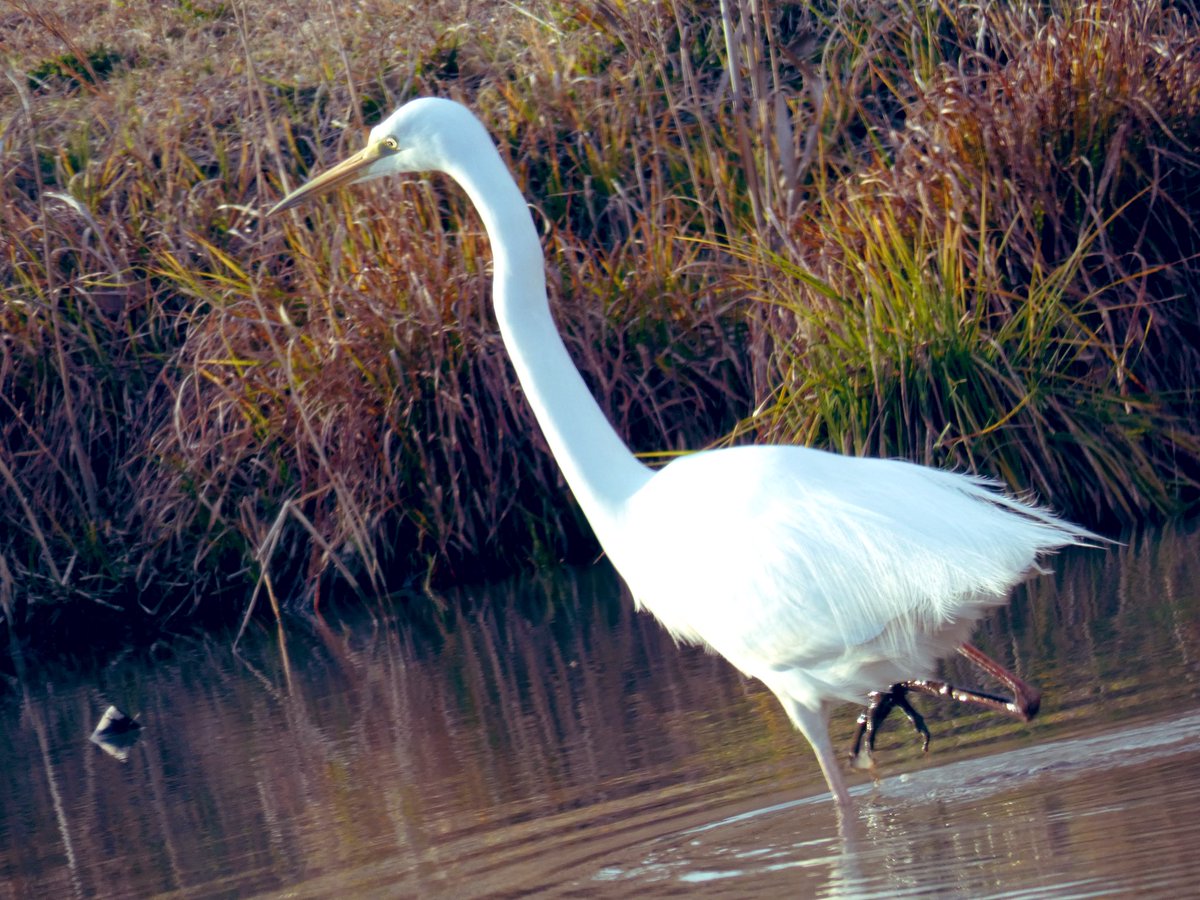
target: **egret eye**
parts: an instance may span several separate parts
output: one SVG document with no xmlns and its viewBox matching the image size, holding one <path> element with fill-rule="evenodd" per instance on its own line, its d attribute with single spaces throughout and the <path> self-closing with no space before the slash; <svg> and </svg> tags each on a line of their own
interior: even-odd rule
<svg viewBox="0 0 1200 900">
<path fill-rule="evenodd" d="M 382 142 L 385 149 L 390 152 L 395 152 L 399 150 L 399 145 L 395 137 L 389 136 Z"/>
</svg>

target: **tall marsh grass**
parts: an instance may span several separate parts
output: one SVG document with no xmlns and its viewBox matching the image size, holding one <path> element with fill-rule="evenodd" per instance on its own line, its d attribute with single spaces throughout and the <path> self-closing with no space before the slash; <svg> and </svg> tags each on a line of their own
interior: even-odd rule
<svg viewBox="0 0 1200 900">
<path fill-rule="evenodd" d="M 773 242 L 759 242 L 748 287 L 776 306 L 776 393 L 751 423 L 775 439 L 830 444 L 847 452 L 896 455 L 993 474 L 1089 521 L 1112 522 L 1168 513 L 1196 495 L 1200 441 L 1196 426 L 1198 265 L 1194 223 L 1200 119 L 1200 47 L 1192 18 L 1154 5 L 1114 2 L 1066 6 L 1056 16 L 1039 16 L 1022 4 L 964 9 L 921 21 L 916 10 L 868 20 L 843 10 L 836 26 L 848 39 L 826 43 L 826 54 L 839 51 L 840 69 L 861 75 L 879 102 L 859 115 L 871 138 L 865 159 L 847 165 L 845 145 L 832 140 L 815 154 L 824 174 L 797 216 L 780 224 Z"/>
<path fill-rule="evenodd" d="M 377 595 L 405 582 L 467 580 L 537 562 L 590 558 L 596 551 L 524 404 L 491 319 L 488 244 L 463 197 L 436 178 L 363 186 L 279 222 L 261 214 L 287 188 L 359 145 L 362 128 L 413 94 L 462 98 L 481 114 L 533 205 L 546 248 L 553 307 L 574 357 L 617 427 L 637 450 L 680 452 L 734 439 L 789 440 L 973 469 L 1000 477 L 1090 521 L 1126 521 L 1185 510 L 1198 496 L 1196 177 L 1200 34 L 1188 7 L 1130 1 L 950 7 L 716 2 L 496 3 L 366 4 L 354 16 L 332 3 L 71 3 L 56 11 L 14 0 L 0 12 L 6 78 L 0 84 L 0 517 L 0 603 L 10 624 L 70 600 L 163 618 L 190 608 L 316 600 L 334 586 Z"/>
</svg>

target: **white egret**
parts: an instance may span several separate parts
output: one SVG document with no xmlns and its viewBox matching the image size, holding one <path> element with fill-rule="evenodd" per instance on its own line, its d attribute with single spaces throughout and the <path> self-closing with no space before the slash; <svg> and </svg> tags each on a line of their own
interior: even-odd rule
<svg viewBox="0 0 1200 900">
<path fill-rule="evenodd" d="M 440 171 L 463 187 L 482 219 L 494 256 L 493 302 L 499 327 L 525 395 L 566 480 L 602 546 L 640 606 L 652 612 L 677 640 L 705 645 L 769 687 L 812 746 L 840 811 L 851 805 L 827 731 L 828 706 L 840 701 L 863 702 L 874 689 L 895 686 L 876 695 L 859 728 L 869 754 L 875 726 L 894 704 L 908 710 L 905 692 L 913 689 L 959 696 L 1028 717 L 1036 710 L 1038 694 L 972 648 L 962 649 L 976 621 L 1034 567 L 1040 554 L 1091 539 L 1091 533 L 1004 493 L 986 480 L 900 461 L 850 457 L 798 446 L 752 446 L 697 452 L 654 471 L 636 459 L 607 420 L 568 355 L 548 308 L 542 249 L 528 206 L 483 126 L 468 109 L 450 100 L 425 98 L 408 102 L 372 130 L 365 148 L 291 193 L 272 209 L 273 213 L 344 184 L 405 172 Z M 1013 700 L 960 691 L 928 680 L 938 659 L 958 648 L 1012 688 Z"/>
</svg>

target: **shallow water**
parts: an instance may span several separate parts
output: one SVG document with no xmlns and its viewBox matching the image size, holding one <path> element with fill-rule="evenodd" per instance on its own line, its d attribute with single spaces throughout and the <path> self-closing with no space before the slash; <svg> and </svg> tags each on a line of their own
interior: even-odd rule
<svg viewBox="0 0 1200 900">
<path fill-rule="evenodd" d="M 0 897 L 650 896 L 893 897 L 937 895 L 980 897 L 1180 896 L 1200 889 L 1193 861 L 1200 831 L 1200 535 L 1173 530 L 1134 538 L 1125 547 L 1066 553 L 979 631 L 978 643 L 1045 690 L 1042 714 L 1030 725 L 918 698 L 934 736 L 927 756 L 898 716 L 880 740 L 878 780 L 853 775 L 859 819 L 841 834 L 813 756 L 769 693 L 709 654 L 674 646 L 650 618 L 634 613 L 604 568 L 524 580 L 448 597 L 446 622 L 419 627 L 399 625 L 386 609 L 367 617 L 298 621 L 244 638 L 183 638 L 67 669 L 27 661 L 5 682 L 0 700 Z M 135 744 L 109 754 L 86 738 L 110 701 L 136 713 L 146 727 Z M 857 711 L 845 706 L 834 717 L 835 741 L 848 742 Z M 953 681 L 975 681 L 956 660 L 945 671 Z"/>
</svg>

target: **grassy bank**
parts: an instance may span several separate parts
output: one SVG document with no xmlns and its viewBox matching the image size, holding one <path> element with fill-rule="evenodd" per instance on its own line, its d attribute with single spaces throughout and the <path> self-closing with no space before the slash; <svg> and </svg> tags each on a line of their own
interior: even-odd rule
<svg viewBox="0 0 1200 900">
<path fill-rule="evenodd" d="M 336 586 L 372 595 L 409 581 L 448 582 L 596 552 L 520 397 L 490 316 L 487 243 L 462 196 L 438 179 L 359 186 L 288 220 L 263 221 L 262 210 L 300 180 L 360 145 L 363 127 L 415 94 L 452 95 L 480 112 L 535 208 L 548 258 L 552 302 L 569 346 L 605 409 L 638 451 L 680 451 L 731 440 L 797 441 L 996 474 L 1087 521 L 1113 523 L 1178 513 L 1195 502 L 1200 475 L 1196 214 L 1200 209 L 1200 28 L 1187 9 L 1126 1 L 960 11 L 823 4 L 437 2 L 420 6 L 271 3 L 65 3 L 55 12 L 18 0 L 0 11 L 7 79 L 0 83 L 0 282 L 0 597 L 8 623 L 71 602 L 163 617 L 195 608 L 312 601 Z"/>
</svg>

